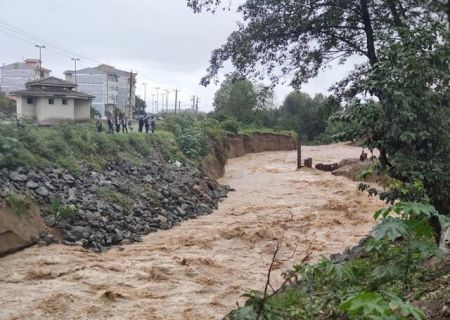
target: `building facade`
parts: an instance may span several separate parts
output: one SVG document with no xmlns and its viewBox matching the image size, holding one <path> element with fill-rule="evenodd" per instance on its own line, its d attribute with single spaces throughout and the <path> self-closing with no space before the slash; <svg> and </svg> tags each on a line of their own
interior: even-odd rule
<svg viewBox="0 0 450 320">
<path fill-rule="evenodd" d="M 78 86 L 79 91 L 95 96 L 93 103 L 93 107 L 100 112 L 102 116 L 108 115 L 112 115 L 114 108 L 118 108 L 123 113 L 130 114 L 134 108 L 135 104 L 136 73 L 132 73 L 120 70 L 108 65 L 103 64 L 96 67 L 81 69 L 76 71 L 68 71 L 64 72 L 66 81 L 76 82 Z"/>
<path fill-rule="evenodd" d="M 10 92 L 10 95 L 16 98 L 17 106 L 17 117 L 21 119 L 28 119 L 36 122 L 42 125 L 49 125 L 64 121 L 84 122 L 90 120 L 90 110 L 94 96 L 73 90 L 77 87 L 74 83 L 53 77 L 48 78 L 26 82 L 26 89 Z"/>
<path fill-rule="evenodd" d="M 25 84 L 30 81 L 42 78 L 46 78 L 49 77 L 51 71 L 43 67 L 40 69 L 38 59 L 27 59 L 22 62 L 18 62 L 10 64 L 0 67 L 0 90 L 7 95 L 12 91 L 22 90 L 26 88 Z"/>
</svg>

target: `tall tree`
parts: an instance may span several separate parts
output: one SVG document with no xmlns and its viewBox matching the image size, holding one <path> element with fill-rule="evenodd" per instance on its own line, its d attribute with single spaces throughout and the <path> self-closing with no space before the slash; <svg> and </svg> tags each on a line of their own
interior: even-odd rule
<svg viewBox="0 0 450 320">
<path fill-rule="evenodd" d="M 314 138 L 325 130 L 326 124 L 319 114 L 319 110 L 325 99 L 323 95 L 317 95 L 313 98 L 307 94 L 297 91 L 292 91 L 285 99 L 282 105 L 278 111 L 277 127 L 280 129 L 297 131 L 302 137 L 302 138 L 310 141 L 314 140 Z"/>
<path fill-rule="evenodd" d="M 257 95 L 252 83 L 250 81 L 243 79 L 239 79 L 227 78 L 221 85 L 215 95 L 214 102 L 215 111 L 217 116 L 222 118 L 233 117 L 243 123 L 251 123 L 254 119 L 254 112 L 257 105 Z"/>
<path fill-rule="evenodd" d="M 134 111 L 135 116 L 136 115 L 141 115 L 146 113 L 146 102 L 138 96 L 136 96 L 136 103 Z"/>
</svg>

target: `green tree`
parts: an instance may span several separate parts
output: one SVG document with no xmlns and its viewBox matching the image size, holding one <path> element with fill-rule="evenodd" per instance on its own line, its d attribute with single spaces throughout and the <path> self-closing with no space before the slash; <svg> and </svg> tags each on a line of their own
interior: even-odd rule
<svg viewBox="0 0 450 320">
<path fill-rule="evenodd" d="M 250 81 L 243 79 L 237 79 L 227 78 L 222 84 L 218 91 L 215 93 L 214 104 L 216 116 L 220 119 L 230 118 L 235 118 L 240 122 L 248 124 L 253 122 L 255 109 L 257 102 L 257 95 L 253 85 Z"/>
<path fill-rule="evenodd" d="M 354 100 L 342 118 L 357 122 L 358 136 L 365 137 L 368 146 L 382 151 L 380 159 L 383 168 L 390 176 L 407 183 L 419 180 L 423 181 L 426 190 L 438 210 L 442 213 L 450 214 L 450 76 L 448 72 L 450 64 L 449 30 L 444 26 L 437 26 L 433 28 L 418 28 L 413 31 L 404 30 L 400 40 L 390 40 L 388 46 L 380 51 L 378 67 L 358 82 L 359 95 L 364 96 L 364 91 L 377 90 L 383 97 L 381 101 Z"/>
<path fill-rule="evenodd" d="M 410 28 L 431 23 L 433 14 L 429 9 L 432 1 L 406 0 L 359 0 L 355 1 L 341 0 L 332 1 L 328 0 L 296 1 L 284 0 L 245 0 L 237 9 L 243 17 L 244 22 L 238 26 L 238 30 L 230 34 L 225 44 L 220 48 L 213 51 L 207 74 L 202 80 L 202 84 L 206 85 L 215 80 L 225 61 L 230 61 L 242 76 L 252 75 L 256 77 L 267 76 L 276 82 L 282 75 L 293 74 L 291 85 L 298 87 L 310 78 L 316 76 L 321 69 L 337 59 L 343 62 L 350 56 L 357 55 L 366 57 L 371 69 L 378 61 L 378 49 L 385 46 L 386 39 L 381 35 L 388 35 L 392 38 L 398 38 L 400 28 Z M 213 11 L 223 2 L 220 0 L 187 0 L 188 5 L 193 8 L 194 12 L 199 12 L 204 9 Z"/>
<path fill-rule="evenodd" d="M 297 91 L 292 91 L 285 99 L 283 104 L 280 108 L 278 112 L 277 129 L 292 130 L 299 132 L 302 138 L 310 141 L 314 140 L 314 138 L 325 130 L 326 124 L 325 120 L 321 119 L 319 115 L 319 110 L 325 99 L 323 95 L 317 95 L 312 99 L 308 94 Z"/>
<path fill-rule="evenodd" d="M 147 106 L 145 101 L 138 96 L 136 96 L 136 105 L 134 111 L 134 115 L 141 115 L 146 113 L 146 108 Z"/>
</svg>

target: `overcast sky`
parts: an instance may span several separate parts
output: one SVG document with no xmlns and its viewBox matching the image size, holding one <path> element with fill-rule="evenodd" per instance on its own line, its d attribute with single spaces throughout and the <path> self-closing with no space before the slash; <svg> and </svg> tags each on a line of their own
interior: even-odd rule
<svg viewBox="0 0 450 320">
<path fill-rule="evenodd" d="M 143 83 L 147 83 L 147 104 L 151 105 L 151 95 L 155 93 L 154 87 L 158 86 L 168 90 L 179 89 L 183 107 L 188 107 L 191 95 L 196 95 L 200 97 L 199 109 L 205 111 L 211 111 L 213 97 L 217 87 L 212 85 L 206 88 L 199 85 L 200 78 L 205 74 L 211 51 L 224 43 L 227 37 L 235 28 L 240 16 L 234 12 L 222 11 L 212 15 L 207 13 L 195 14 L 187 7 L 185 0 L 24 0 L 18 1 L 0 0 L 0 64 L 8 64 L 28 58 L 38 58 L 38 49 L 33 46 L 40 43 L 48 46 L 43 51 L 43 65 L 52 70 L 52 76 L 63 77 L 64 70 L 73 69 L 72 57 L 80 57 L 79 68 L 91 67 L 103 62 L 121 69 L 137 71 L 138 75 L 137 93 L 143 97 L 144 88 Z M 326 93 L 329 86 L 344 75 L 351 66 L 340 66 L 324 73 L 303 87 L 303 91 L 312 94 L 321 92 Z M 276 91 L 277 100 L 281 102 L 290 89 L 286 86 L 279 86 Z M 28 33 L 29 34 L 14 32 L 10 25 Z M 173 106 L 174 92 L 170 93 L 170 102 Z M 34 37 L 38 37 L 47 42 L 39 41 Z"/>
</svg>

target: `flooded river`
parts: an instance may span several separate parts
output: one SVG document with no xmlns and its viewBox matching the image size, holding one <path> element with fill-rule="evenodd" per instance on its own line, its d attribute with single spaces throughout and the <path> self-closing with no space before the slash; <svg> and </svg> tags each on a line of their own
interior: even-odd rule
<svg viewBox="0 0 450 320">
<path fill-rule="evenodd" d="M 282 240 L 282 245 L 273 275 L 273 285 L 280 283 L 282 272 L 303 260 L 313 261 L 356 244 L 373 226 L 372 212 L 383 204 L 357 191 L 357 183 L 344 178 L 311 169 L 296 170 L 296 151 L 252 154 L 229 161 L 222 183 L 230 185 L 235 189 L 213 214 L 185 222 L 171 230 L 154 233 L 145 237 L 142 243 L 113 248 L 104 254 L 96 254 L 77 247 L 54 245 L 47 247 L 34 247 L 0 259 L 0 319 L 219 319 L 243 301 L 240 295 L 250 289 L 262 290 L 277 241 Z M 314 162 L 332 163 L 345 158 L 358 157 L 361 149 L 344 145 L 304 147 L 303 156 L 313 158 Z"/>
</svg>

